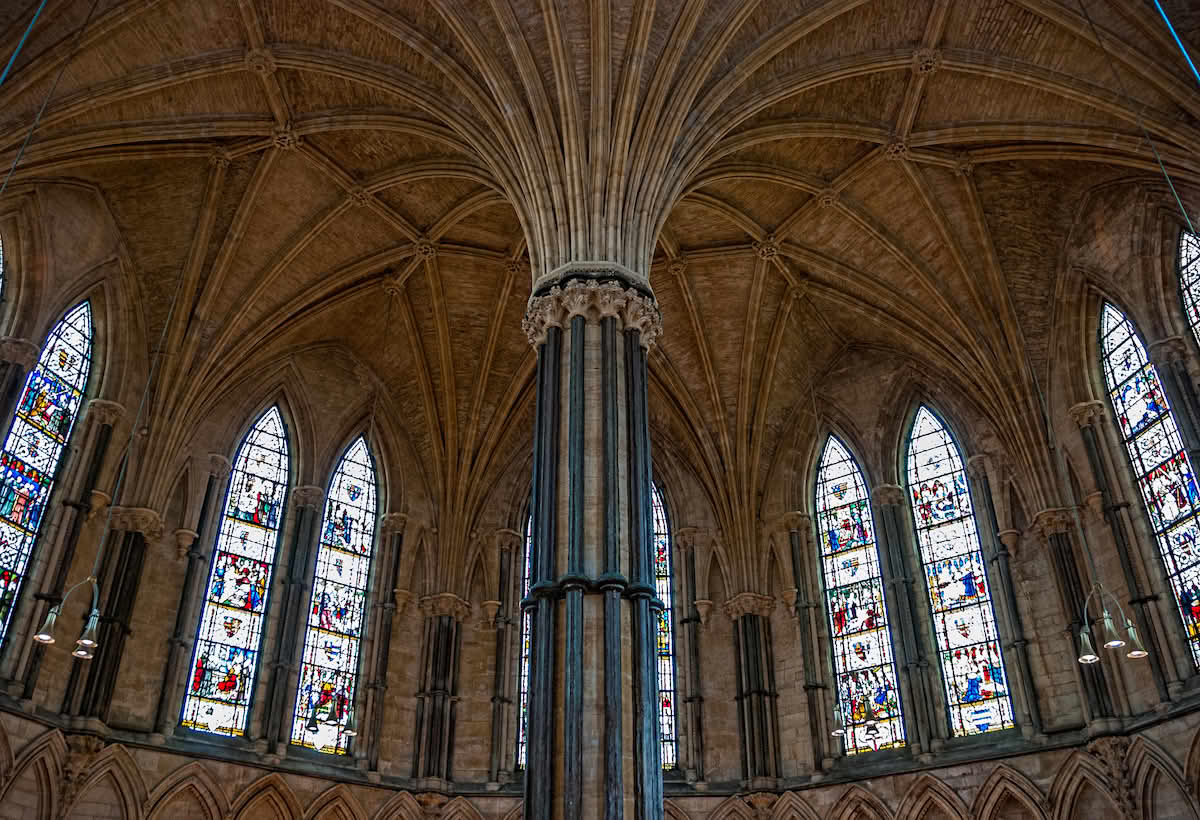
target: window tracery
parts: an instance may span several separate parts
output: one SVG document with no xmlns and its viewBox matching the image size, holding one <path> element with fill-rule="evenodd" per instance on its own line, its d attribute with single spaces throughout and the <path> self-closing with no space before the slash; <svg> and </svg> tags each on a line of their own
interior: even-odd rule
<svg viewBox="0 0 1200 820">
<path fill-rule="evenodd" d="M 524 609 L 521 614 L 521 625 L 519 639 L 520 652 L 518 674 L 518 697 L 516 766 L 521 769 L 526 765 L 529 686 L 529 666 L 531 643 L 532 612 Z M 532 532 L 532 512 L 527 520 L 524 543 L 524 555 L 521 585 L 521 599 L 528 597 L 531 582 Z"/>
<path fill-rule="evenodd" d="M 1198 522 L 1200 499 L 1193 470 L 1169 404 L 1159 384 L 1158 375 L 1131 320 L 1111 303 L 1105 303 L 1100 314 L 1100 344 L 1105 380 L 1118 425 L 1169 580 L 1186 629 L 1194 662 L 1200 665 L 1200 554 L 1197 550 Z"/>
<path fill-rule="evenodd" d="M 1178 246 L 1178 266 L 1181 295 L 1185 314 L 1193 335 L 1200 345 L 1200 236 L 1184 229 L 1180 235 Z"/>
<path fill-rule="evenodd" d="M 658 617 L 656 648 L 656 660 L 659 696 L 659 710 L 661 761 L 663 769 L 674 769 L 677 764 L 677 719 L 675 696 L 675 648 L 672 619 L 673 601 L 673 583 L 670 528 L 663 499 L 657 484 L 652 483 L 653 541 L 656 596 L 665 604 Z"/>
<path fill-rule="evenodd" d="M 360 435 L 347 449 L 333 475 L 327 495 L 318 548 L 290 742 L 330 754 L 346 754 L 350 742 L 347 730 L 355 702 L 365 607 L 376 529 L 377 487 L 374 461 L 365 438 Z"/>
<path fill-rule="evenodd" d="M 36 364 L 27 377 L 0 454 L 1 481 L 0 486 L 0 642 L 4 639 L 40 528 L 46 504 L 52 490 L 63 451 L 74 428 L 90 372 L 93 338 L 91 305 L 85 300 L 68 312 L 48 334 Z"/>
<path fill-rule="evenodd" d="M 289 453 L 286 428 L 278 407 L 272 406 L 259 417 L 238 448 L 230 478 L 209 574 L 205 600 L 199 620 L 185 698 L 181 709 L 181 725 L 189 729 L 231 736 L 243 736 L 254 686 L 264 618 L 289 478 Z"/>
<path fill-rule="evenodd" d="M 839 438 L 829 435 L 819 464 L 816 491 L 817 523 L 821 546 L 821 561 L 836 683 L 836 697 L 848 754 L 904 746 L 905 738 L 894 654 L 869 495 L 860 468 Z"/>
<path fill-rule="evenodd" d="M 907 455 L 908 488 L 939 657 L 951 730 L 954 736 L 974 735 L 1014 727 L 1012 707 L 986 570 L 961 452 L 943 422 L 926 405 L 918 408 L 909 439 Z"/>
</svg>

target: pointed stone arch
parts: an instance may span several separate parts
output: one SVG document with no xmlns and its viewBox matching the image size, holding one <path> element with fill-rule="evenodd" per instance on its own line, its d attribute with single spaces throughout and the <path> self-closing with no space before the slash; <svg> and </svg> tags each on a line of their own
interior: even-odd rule
<svg viewBox="0 0 1200 820">
<path fill-rule="evenodd" d="M 139 769 L 127 751 L 119 744 L 104 746 L 89 763 L 85 779 L 71 804 L 78 805 L 85 803 L 90 791 L 104 787 L 105 782 L 110 782 L 113 793 L 121 808 L 124 820 L 139 820 L 148 801 L 147 791 Z M 72 806 L 66 806 L 68 817 Z"/>
<path fill-rule="evenodd" d="M 818 820 L 816 813 L 806 804 L 797 792 L 784 792 L 774 805 L 771 816 L 771 820 Z"/>
<path fill-rule="evenodd" d="M 1200 817 L 1200 803 L 1187 787 L 1184 775 L 1178 764 L 1161 746 L 1143 736 L 1138 736 L 1131 742 L 1127 758 L 1127 763 L 1134 792 L 1142 809 L 1144 817 L 1149 818 L 1168 815 L 1162 806 L 1170 799 L 1179 807 L 1185 806 L 1196 817 Z"/>
<path fill-rule="evenodd" d="M 689 816 L 678 806 L 670 800 L 664 800 L 664 820 L 690 820 Z"/>
<path fill-rule="evenodd" d="M 523 810 L 524 806 L 523 801 L 519 801 L 501 820 L 522 820 L 523 816 Z M 681 820 L 689 820 L 685 815 L 681 815 Z M 670 804 L 668 800 L 664 805 L 665 810 Z"/>
<path fill-rule="evenodd" d="M 968 817 L 966 808 L 961 799 L 943 782 L 928 774 L 923 774 L 914 781 L 901 802 L 896 814 L 897 820 L 922 820 L 933 810 L 938 810 L 949 820 L 964 820 Z"/>
<path fill-rule="evenodd" d="M 1113 816 L 1120 816 L 1119 808 L 1107 786 L 1107 774 L 1098 760 L 1093 756 L 1081 751 L 1075 751 L 1059 770 L 1046 800 L 1050 808 L 1049 820 L 1074 820 L 1076 807 L 1084 793 L 1090 789 L 1107 799 L 1113 809 Z"/>
<path fill-rule="evenodd" d="M 189 799 L 208 820 L 224 820 L 229 811 L 229 801 L 218 782 L 200 761 L 193 761 L 177 769 L 159 783 L 148 798 L 146 816 L 148 820 L 171 820 L 175 817 L 173 804 L 180 800 Z"/>
<path fill-rule="evenodd" d="M 892 815 L 884 803 L 876 796 L 860 785 L 851 785 L 837 802 L 830 816 L 831 820 L 892 820 Z"/>
<path fill-rule="evenodd" d="M 970 817 L 980 820 L 994 820 L 1007 803 L 1014 803 L 1026 810 L 1031 820 L 1045 820 L 1044 798 L 1035 785 L 1022 773 L 1006 765 L 1000 765 L 989 776 L 976 796 L 971 808 Z"/>
<path fill-rule="evenodd" d="M 3 721 L 0 721 L 0 784 L 5 783 L 8 776 L 13 770 L 15 764 L 15 760 L 8 734 L 4 726 Z"/>
<path fill-rule="evenodd" d="M 742 801 L 739 796 L 733 795 L 721 802 L 707 820 L 756 820 L 756 813 Z"/>
<path fill-rule="evenodd" d="M 305 820 L 367 820 L 366 812 L 347 786 L 343 783 L 334 785 L 320 794 L 313 802 L 305 815 Z"/>
<path fill-rule="evenodd" d="M 376 811 L 374 820 L 423 820 L 424 815 L 421 807 L 410 792 L 399 792 Z"/>
<path fill-rule="evenodd" d="M 14 761 L 10 776 L 0 782 L 0 818 L 47 817 L 57 816 L 59 784 L 67 749 L 63 736 L 59 730 L 55 729 L 43 733 L 25 746 Z"/>
<path fill-rule="evenodd" d="M 304 814 L 302 807 L 286 782 L 278 773 L 272 773 L 252 783 L 237 799 L 231 808 L 230 814 L 234 820 L 268 820 L 268 818 L 280 818 L 280 820 L 299 820 Z"/>
<path fill-rule="evenodd" d="M 459 796 L 452 800 L 443 807 L 438 820 L 483 820 L 482 816 L 479 812 L 465 797 Z"/>
</svg>

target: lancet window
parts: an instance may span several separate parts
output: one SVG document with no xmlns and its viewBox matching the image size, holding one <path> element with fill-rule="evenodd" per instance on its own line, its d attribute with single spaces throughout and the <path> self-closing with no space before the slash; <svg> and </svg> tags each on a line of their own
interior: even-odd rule
<svg viewBox="0 0 1200 820">
<path fill-rule="evenodd" d="M 48 334 L 37 363 L 27 377 L 19 403 L 11 420 L 0 457 L 3 476 L 0 486 L 0 642 L 4 638 L 33 550 L 63 451 L 74 428 L 89 376 L 92 352 L 93 332 L 90 302 L 84 301 L 68 312 Z"/>
<path fill-rule="evenodd" d="M 518 674 L 518 712 L 516 766 L 522 768 L 526 765 L 529 688 L 529 668 L 531 640 L 532 612 L 522 611 L 519 644 L 520 650 Z M 521 598 L 528 597 L 531 583 L 532 537 L 532 515 L 529 516 L 525 529 L 524 550 L 521 581 Z"/>
<path fill-rule="evenodd" d="M 820 538 L 822 571 L 836 682 L 836 697 L 848 755 L 903 745 L 905 738 L 890 628 L 868 491 L 859 466 L 839 438 L 829 435 L 820 461 L 816 487 L 817 526 Z"/>
<path fill-rule="evenodd" d="M 653 541 L 656 596 L 663 602 L 664 607 L 659 614 L 656 647 L 656 659 L 659 695 L 659 709 L 661 760 L 664 769 L 674 769 L 677 764 L 677 718 L 675 692 L 675 646 L 672 620 L 673 600 L 673 581 L 671 551 L 671 532 L 661 493 L 657 485 L 652 484 Z"/>
<path fill-rule="evenodd" d="M 286 428 L 278 407 L 272 406 L 259 417 L 238 448 L 230 478 L 214 551 L 181 714 L 181 725 L 189 729 L 231 736 L 243 736 L 255 681 L 265 613 L 289 478 L 289 453 Z"/>
<path fill-rule="evenodd" d="M 1178 265 L 1181 295 L 1186 316 L 1193 335 L 1200 345 L 1200 236 L 1185 230 L 1181 232 L 1178 247 Z"/>
<path fill-rule="evenodd" d="M 986 570 L 961 452 L 941 419 L 928 406 L 918 408 L 910 436 L 907 454 L 907 482 L 939 657 L 951 731 L 954 736 L 969 736 L 1013 727 L 1012 707 Z"/>
<path fill-rule="evenodd" d="M 1102 308 L 1100 324 L 1100 346 L 1106 383 L 1119 428 L 1189 639 L 1194 662 L 1200 665 L 1200 555 L 1197 544 L 1200 498 L 1194 474 L 1171 409 L 1159 383 L 1158 376 L 1134 325 L 1121 311 L 1108 302 Z"/>
<path fill-rule="evenodd" d="M 353 705 L 355 701 L 366 599 L 376 531 L 377 486 L 374 462 L 366 439 L 360 435 L 347 449 L 333 475 L 325 503 L 307 622 L 290 742 L 330 754 L 346 754 L 349 743 Z"/>
</svg>

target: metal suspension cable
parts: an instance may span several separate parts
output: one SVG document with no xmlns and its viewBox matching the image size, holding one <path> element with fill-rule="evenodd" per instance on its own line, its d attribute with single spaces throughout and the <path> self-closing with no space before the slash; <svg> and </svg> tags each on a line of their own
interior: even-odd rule
<svg viewBox="0 0 1200 820">
<path fill-rule="evenodd" d="M 42 0 L 21 37 L 14 51 L 0 75 L 0 86 L 2 86 L 8 75 L 35 24 L 46 5 L 47 0 Z"/>
<path fill-rule="evenodd" d="M 1167 27 L 1168 30 L 1191 70 L 1198 83 L 1200 83 L 1200 72 L 1197 68 L 1182 41 L 1171 22 L 1166 12 L 1158 0 L 1154 0 L 1154 4 Z"/>
</svg>

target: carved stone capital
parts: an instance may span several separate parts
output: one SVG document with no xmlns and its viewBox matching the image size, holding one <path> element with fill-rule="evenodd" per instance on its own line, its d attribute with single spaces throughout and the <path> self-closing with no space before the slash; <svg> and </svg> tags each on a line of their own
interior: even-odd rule
<svg viewBox="0 0 1200 820">
<path fill-rule="evenodd" d="M 770 531 L 775 533 L 784 534 L 803 531 L 811 525 L 811 517 L 808 513 L 798 510 L 792 510 L 784 513 L 771 522 Z"/>
<path fill-rule="evenodd" d="M 777 601 L 772 596 L 751 592 L 742 592 L 732 597 L 725 602 L 723 608 L 727 616 L 733 621 L 745 615 L 769 616 Z"/>
<path fill-rule="evenodd" d="M 573 316 L 584 316 L 588 322 L 597 322 L 609 316 L 616 318 L 620 329 L 637 329 L 640 333 L 640 342 L 645 349 L 651 347 L 661 330 L 661 315 L 652 299 L 632 288 L 624 288 L 618 283 L 574 280 L 561 287 L 554 287 L 546 295 L 530 297 L 522 326 L 532 345 L 537 346 L 544 342 L 549 329 L 553 327 L 565 328 Z"/>
<path fill-rule="evenodd" d="M 116 402 L 102 399 L 92 399 L 88 405 L 88 415 L 99 424 L 112 426 L 125 417 L 126 413 L 124 406 Z"/>
<path fill-rule="evenodd" d="M 380 524 L 381 534 L 386 535 L 397 533 L 403 533 L 406 527 L 407 521 L 407 514 L 394 512 L 382 516 Z"/>
<path fill-rule="evenodd" d="M 111 515 L 112 529 L 142 533 L 149 540 L 156 540 L 162 536 L 163 530 L 163 523 L 160 515 L 153 509 L 142 507 L 131 507 L 117 506 L 112 508 Z"/>
<path fill-rule="evenodd" d="M 966 464 L 967 472 L 970 477 L 980 479 L 987 478 L 990 459 L 989 455 L 985 453 L 981 453 L 968 457 Z"/>
<path fill-rule="evenodd" d="M 426 596 L 421 598 L 419 603 L 421 610 L 427 617 L 444 616 L 450 616 L 460 623 L 467 619 L 471 611 L 471 603 L 452 593 L 447 592 Z"/>
<path fill-rule="evenodd" d="M 1046 539 L 1053 535 L 1064 534 L 1069 532 L 1073 522 L 1072 511 L 1068 508 L 1052 508 L 1042 510 L 1034 515 L 1032 528 L 1041 538 Z"/>
<path fill-rule="evenodd" d="M 713 601 L 706 599 L 698 599 L 693 601 L 698 613 L 702 627 L 707 627 L 713 606 Z"/>
<path fill-rule="evenodd" d="M 1130 760 L 1131 741 L 1128 737 L 1114 736 L 1107 736 L 1090 741 L 1087 746 L 1087 752 L 1101 764 L 1106 776 L 1108 789 L 1115 798 L 1125 818 L 1140 818 L 1143 814 Z"/>
<path fill-rule="evenodd" d="M 904 488 L 898 485 L 890 484 L 883 484 L 877 486 L 873 489 L 872 494 L 875 503 L 882 506 L 895 505 L 899 505 L 903 503 L 905 499 L 906 493 Z"/>
<path fill-rule="evenodd" d="M 268 76 L 274 73 L 276 69 L 276 64 L 273 56 L 270 50 L 263 48 L 247 50 L 245 60 L 247 69 L 261 76 Z"/>
<path fill-rule="evenodd" d="M 174 531 L 174 536 L 176 547 L 176 552 L 177 558 L 183 558 L 198 536 L 198 531 L 185 528 L 179 528 Z"/>
<path fill-rule="evenodd" d="M 208 455 L 208 472 L 219 480 L 223 480 L 228 477 L 232 469 L 232 465 L 229 459 L 221 454 L 212 453 Z"/>
<path fill-rule="evenodd" d="M 1080 427 L 1101 423 L 1105 416 L 1104 402 L 1096 400 L 1074 404 L 1068 411 L 1073 422 Z"/>
<path fill-rule="evenodd" d="M 551 286 L 564 287 L 566 283 L 577 280 L 594 281 L 618 281 L 624 287 L 631 285 L 647 294 L 652 292 L 648 276 L 619 263 L 608 261 L 576 261 L 566 263 L 548 272 L 539 275 L 534 283 L 533 293 L 541 293 Z"/>
<path fill-rule="evenodd" d="M 312 485 L 303 485 L 293 488 L 291 496 L 292 503 L 301 508 L 306 507 L 317 507 L 323 504 L 325 493 L 324 488 Z"/>
<path fill-rule="evenodd" d="M 31 370 L 38 360 L 39 348 L 37 344 L 27 339 L 18 337 L 2 337 L 0 341 L 0 360 L 20 365 L 26 370 Z"/>
<path fill-rule="evenodd" d="M 1172 335 L 1148 344 L 1147 349 L 1148 358 L 1155 367 L 1160 369 L 1170 365 L 1177 361 L 1185 361 L 1187 354 L 1187 344 L 1183 337 L 1176 335 Z"/>
<path fill-rule="evenodd" d="M 1014 529 L 1006 529 L 998 532 L 997 535 L 1002 544 L 1013 557 L 1016 556 L 1021 534 L 1020 530 Z"/>
<path fill-rule="evenodd" d="M 524 535 L 516 530 L 509 528 L 500 528 L 495 531 L 493 535 L 497 550 L 507 550 L 515 554 L 519 554 L 522 550 L 524 539 Z"/>
<path fill-rule="evenodd" d="M 395 588 L 393 591 L 393 599 L 395 606 L 395 615 L 399 616 L 405 612 L 411 599 L 412 594 L 409 590 L 401 588 Z"/>
<path fill-rule="evenodd" d="M 911 68 L 913 73 L 917 75 L 932 75 L 940 68 L 942 60 L 942 55 L 941 51 L 933 48 L 923 47 L 914 51 Z"/>
</svg>

